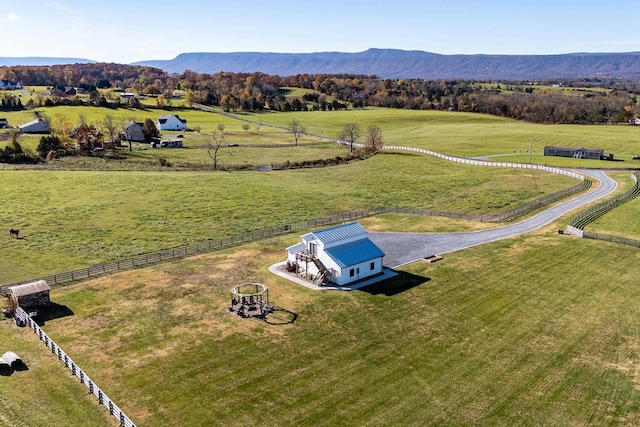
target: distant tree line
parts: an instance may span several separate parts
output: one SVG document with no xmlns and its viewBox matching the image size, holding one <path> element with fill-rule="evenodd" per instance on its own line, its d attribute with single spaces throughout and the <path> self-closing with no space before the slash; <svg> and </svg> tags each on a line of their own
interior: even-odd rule
<svg viewBox="0 0 640 427">
<path fill-rule="evenodd" d="M 140 95 L 157 96 L 158 107 L 166 107 L 169 103 L 167 95 L 178 89 L 186 92 L 186 102 L 217 106 L 227 111 L 253 111 L 265 109 L 280 111 L 337 110 L 370 106 L 409 109 L 455 111 L 485 113 L 538 123 L 592 124 L 609 123 L 626 123 L 629 119 L 640 115 L 636 96 L 640 93 L 640 81 L 608 78 L 550 79 L 532 84 L 528 82 L 499 82 L 453 80 L 383 79 L 373 75 L 347 74 L 301 74 L 283 77 L 258 73 L 242 73 L 222 72 L 210 74 L 187 71 L 180 74 L 170 74 L 156 68 L 107 63 L 48 66 L 24 66 L 0 67 L 0 78 L 20 82 L 24 85 L 59 85 L 80 87 L 90 94 L 89 101 L 81 100 L 77 97 L 38 96 L 28 107 L 65 104 L 72 105 L 120 106 L 121 99 L 107 99 L 96 90 L 100 88 L 117 88 Z M 301 97 L 287 97 L 283 87 L 296 87 L 310 90 Z M 571 91 L 551 90 L 544 85 L 575 88 Z M 8 104 L 3 108 L 15 108 Z"/>
</svg>

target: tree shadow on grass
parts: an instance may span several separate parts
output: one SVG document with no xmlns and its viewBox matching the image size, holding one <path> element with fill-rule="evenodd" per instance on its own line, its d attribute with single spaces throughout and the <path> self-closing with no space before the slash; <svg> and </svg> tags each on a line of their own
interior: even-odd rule
<svg viewBox="0 0 640 427">
<path fill-rule="evenodd" d="M 39 326 L 43 326 L 45 323 L 47 321 L 74 315 L 74 312 L 66 306 L 51 302 L 49 306 L 38 309 L 37 314 L 33 319 Z"/>
<path fill-rule="evenodd" d="M 365 292 L 374 295 L 378 295 L 393 296 L 411 289 L 432 280 L 430 278 L 417 275 L 403 271 L 397 271 L 397 276 L 395 276 L 386 280 L 358 289 L 358 291 Z"/>
</svg>

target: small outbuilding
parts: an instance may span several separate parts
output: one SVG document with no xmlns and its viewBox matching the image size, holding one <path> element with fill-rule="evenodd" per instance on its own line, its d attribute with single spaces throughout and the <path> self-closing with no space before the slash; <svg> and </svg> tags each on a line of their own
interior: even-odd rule
<svg viewBox="0 0 640 427">
<path fill-rule="evenodd" d="M 16 126 L 22 133 L 49 133 L 49 124 L 41 119 L 37 119 L 30 122 Z"/>
<path fill-rule="evenodd" d="M 287 262 L 289 268 L 301 273 L 316 284 L 331 283 L 342 286 L 382 273 L 384 252 L 373 243 L 367 236 L 368 232 L 359 222 L 354 222 L 309 233 L 301 236 L 302 242 L 287 248 L 288 255 Z"/>
<path fill-rule="evenodd" d="M 12 301 L 12 303 L 20 307 L 24 310 L 28 310 L 38 308 L 42 308 L 50 305 L 50 287 L 45 280 L 39 280 L 34 282 L 8 287 L 9 297 Z"/>
</svg>

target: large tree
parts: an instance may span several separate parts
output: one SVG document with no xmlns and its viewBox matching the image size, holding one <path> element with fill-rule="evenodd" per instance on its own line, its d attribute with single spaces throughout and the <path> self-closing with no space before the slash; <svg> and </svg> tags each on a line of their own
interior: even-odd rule
<svg viewBox="0 0 640 427">
<path fill-rule="evenodd" d="M 37 147 L 37 151 L 41 157 L 48 160 L 50 159 L 49 154 L 52 153 L 56 153 L 59 149 L 63 148 L 62 144 L 60 140 L 57 136 L 42 136 Z"/>
<path fill-rule="evenodd" d="M 81 151 L 86 153 L 92 151 L 96 148 L 99 148 L 103 147 L 104 139 L 102 133 L 99 132 L 94 125 L 83 123 L 75 129 L 75 138 L 78 145 Z"/>
<path fill-rule="evenodd" d="M 358 142 L 361 135 L 361 131 L 360 126 L 356 123 L 346 123 L 343 127 L 342 131 L 339 137 L 340 140 L 345 142 L 349 144 L 350 152 L 353 152 L 353 145 Z"/>
<path fill-rule="evenodd" d="M 155 138 L 159 136 L 159 132 L 153 120 L 148 118 L 144 121 L 143 127 L 143 131 L 145 136 L 145 140 L 146 142 L 150 142 L 153 138 Z"/>
<path fill-rule="evenodd" d="M 292 119 L 288 124 L 287 128 L 289 133 L 293 135 L 295 142 L 296 147 L 298 145 L 298 141 L 301 136 L 305 135 L 306 131 L 306 128 L 296 119 Z"/>
</svg>

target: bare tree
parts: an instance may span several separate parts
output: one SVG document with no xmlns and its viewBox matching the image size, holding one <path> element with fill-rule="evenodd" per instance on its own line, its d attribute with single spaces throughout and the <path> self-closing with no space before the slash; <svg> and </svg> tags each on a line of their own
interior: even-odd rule
<svg viewBox="0 0 640 427">
<path fill-rule="evenodd" d="M 296 119 L 292 119 L 288 124 L 287 128 L 289 133 L 293 135 L 295 142 L 296 147 L 298 145 L 298 141 L 300 137 L 306 134 L 306 128 Z"/>
<path fill-rule="evenodd" d="M 366 136 L 367 148 L 372 151 L 377 151 L 382 145 L 382 131 L 378 125 L 373 124 L 368 126 L 366 132 Z"/>
<path fill-rule="evenodd" d="M 206 136 L 204 148 L 206 149 L 208 155 L 213 161 L 214 166 L 214 170 L 218 170 L 220 163 L 219 159 L 220 155 L 220 149 L 226 146 L 224 132 L 215 132 L 210 136 Z"/>
<path fill-rule="evenodd" d="M 357 143 L 361 135 L 361 131 L 359 125 L 355 123 L 346 123 L 343 127 L 343 129 L 339 137 L 340 140 L 345 141 L 349 144 L 350 148 L 350 152 L 353 152 L 353 147 L 354 143 Z"/>
<path fill-rule="evenodd" d="M 225 125 L 223 124 L 219 124 L 218 123 L 217 128 L 220 132 L 220 133 L 224 133 L 225 127 Z"/>
<path fill-rule="evenodd" d="M 134 121 L 134 117 L 128 117 L 123 115 L 118 119 L 118 123 L 123 134 L 127 140 L 127 141 L 129 145 L 129 150 L 131 153 L 132 149 L 132 142 L 130 138 L 129 137 L 128 138 L 126 133 L 127 127 L 129 123 Z"/>
<path fill-rule="evenodd" d="M 116 122 L 115 118 L 110 114 L 106 114 L 100 123 L 101 127 L 104 129 L 105 133 L 109 134 L 110 140 L 112 144 L 112 147 L 114 150 L 116 145 L 114 140 L 117 133 L 118 124 Z"/>
<path fill-rule="evenodd" d="M 242 126 L 243 130 L 248 133 L 250 126 L 248 123 L 244 123 Z"/>
</svg>

